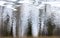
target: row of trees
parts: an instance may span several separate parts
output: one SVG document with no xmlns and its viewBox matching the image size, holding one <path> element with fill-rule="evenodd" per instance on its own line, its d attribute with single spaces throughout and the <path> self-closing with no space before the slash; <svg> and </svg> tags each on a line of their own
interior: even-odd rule
<svg viewBox="0 0 60 38">
<path fill-rule="evenodd" d="M 39 5 L 33 4 L 33 5 L 30 5 L 30 4 L 21 4 L 21 6 L 18 7 L 15 7 L 17 9 L 17 11 L 12 10 L 11 8 L 7 8 L 7 7 L 2 6 L 0 7 L 0 16 L 1 18 L 0 18 L 0 33 L 1 35 L 13 35 L 15 38 L 17 34 L 17 36 L 24 36 L 26 34 L 27 36 L 32 36 L 33 35 L 33 36 L 36 36 L 37 35 L 38 36 L 38 33 L 39 35 L 59 35 L 60 33 L 59 33 L 60 32 L 60 28 L 56 28 L 57 25 L 54 23 L 55 17 L 54 13 L 52 13 L 50 12 L 51 10 L 50 10 L 50 5 L 45 5 L 42 9 L 39 8 L 39 9 L 36 9 L 36 7 L 35 6 L 38 6 Z M 39 3 L 36 1 L 36 3 Z M 34 7 L 33 5 L 35 5 Z M 15 4 L 16 5 L 17 3 Z M 48 14 L 48 13 L 50 13 Z M 26 31 L 26 30 L 28 30 Z M 26 0 L 25 0 L 26 1 Z M 12 5 L 13 6 L 13 5 Z M 49 9 L 48 8 L 49 8 Z M 26 32 L 26 33 L 25 33 Z"/>
</svg>

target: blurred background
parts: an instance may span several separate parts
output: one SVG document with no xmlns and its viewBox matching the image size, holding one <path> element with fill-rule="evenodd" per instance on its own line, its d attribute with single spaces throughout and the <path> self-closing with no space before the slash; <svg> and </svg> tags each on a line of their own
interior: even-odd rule
<svg viewBox="0 0 60 38">
<path fill-rule="evenodd" d="M 3 38 L 22 38 L 22 37 L 26 38 L 24 37 L 29 38 L 34 38 L 32 37 L 36 38 L 34 37 L 39 38 L 59 38 L 60 34 L 60 0 L 0 0 L 0 37 Z"/>
</svg>

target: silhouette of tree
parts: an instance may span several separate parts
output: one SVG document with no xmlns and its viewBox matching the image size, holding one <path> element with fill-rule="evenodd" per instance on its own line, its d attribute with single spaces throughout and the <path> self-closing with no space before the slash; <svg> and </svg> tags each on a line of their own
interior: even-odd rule
<svg viewBox="0 0 60 38">
<path fill-rule="evenodd" d="M 55 24 L 52 24 L 51 18 L 49 18 L 47 24 L 48 29 L 47 27 L 48 32 L 48 36 L 49 36 L 53 35 L 53 31 L 55 27 Z"/>
</svg>

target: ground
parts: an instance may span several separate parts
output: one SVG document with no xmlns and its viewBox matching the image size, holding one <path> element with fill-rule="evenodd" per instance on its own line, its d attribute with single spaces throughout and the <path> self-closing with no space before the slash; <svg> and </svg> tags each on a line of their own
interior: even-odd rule
<svg viewBox="0 0 60 38">
<path fill-rule="evenodd" d="M 36 37 L 39 38 L 60 38 L 60 36 L 39 36 L 41 37 Z M 10 36 L 7 36 L 9 37 L 3 36 L 5 37 L 1 36 L 0 37 L 1 38 L 14 38 Z M 34 38 L 32 37 L 22 37 L 25 38 Z M 17 36 L 17 38 L 18 38 L 18 37 Z"/>
</svg>

